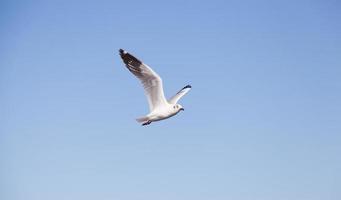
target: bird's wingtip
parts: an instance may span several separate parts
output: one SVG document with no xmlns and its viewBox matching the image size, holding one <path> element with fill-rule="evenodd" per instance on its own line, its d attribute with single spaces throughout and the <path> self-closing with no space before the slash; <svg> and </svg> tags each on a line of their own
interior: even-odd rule
<svg viewBox="0 0 341 200">
<path fill-rule="evenodd" d="M 126 54 L 126 51 L 122 49 L 119 49 L 120 56 L 121 55 Z"/>
<path fill-rule="evenodd" d="M 193 87 L 191 85 L 187 85 L 182 89 L 191 88 Z"/>
</svg>

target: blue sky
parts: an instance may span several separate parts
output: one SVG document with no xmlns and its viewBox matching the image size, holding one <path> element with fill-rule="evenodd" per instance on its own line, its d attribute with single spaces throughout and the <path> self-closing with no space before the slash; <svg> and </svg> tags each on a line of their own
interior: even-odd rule
<svg viewBox="0 0 341 200">
<path fill-rule="evenodd" d="M 302 200 L 341 199 L 341 172 L 341 78 L 341 3 L 335 0 L 289 1 L 179 1 L 62 1 L 1 1 L 0 6 L 0 92 L 0 131 L 0 186 L 1 199 L 12 200 L 108 199 L 131 200 L 139 199 L 158 200 L 206 199 L 225 200 Z M 165 94 L 169 97 L 189 83 L 194 87 L 181 101 L 185 111 L 172 118 L 142 128 L 134 119 L 148 113 L 147 102 L 139 83 L 123 65 L 118 55 L 118 48 L 124 48 L 151 66 L 163 77 Z"/>
</svg>

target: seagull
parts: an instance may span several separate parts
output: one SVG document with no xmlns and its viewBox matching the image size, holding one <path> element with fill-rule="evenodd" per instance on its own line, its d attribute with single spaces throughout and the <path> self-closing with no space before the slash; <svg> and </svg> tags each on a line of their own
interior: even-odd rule
<svg viewBox="0 0 341 200">
<path fill-rule="evenodd" d="M 148 66 L 135 57 L 133 55 L 122 49 L 119 50 L 120 55 L 128 70 L 138 78 L 142 84 L 148 101 L 150 113 L 145 116 L 136 119 L 138 123 L 142 123 L 142 126 L 148 125 L 153 122 L 163 120 L 171 117 L 177 114 L 181 111 L 184 111 L 184 109 L 181 105 L 177 103 L 180 99 L 182 97 L 191 89 L 191 85 L 187 85 L 184 87 L 172 97 L 168 101 L 164 95 L 163 86 L 161 77 Z"/>
</svg>

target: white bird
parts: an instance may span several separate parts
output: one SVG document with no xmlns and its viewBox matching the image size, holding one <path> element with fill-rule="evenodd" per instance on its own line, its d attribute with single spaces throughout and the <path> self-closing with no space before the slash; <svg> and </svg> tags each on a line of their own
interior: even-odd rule
<svg viewBox="0 0 341 200">
<path fill-rule="evenodd" d="M 184 110 L 184 108 L 179 104 L 177 104 L 178 100 L 182 97 L 191 89 L 190 84 L 184 87 L 170 99 L 166 100 L 163 89 L 162 80 L 159 75 L 155 72 L 147 65 L 142 62 L 129 53 L 121 49 L 120 48 L 119 52 L 122 59 L 129 71 L 133 73 L 141 82 L 144 88 L 148 101 L 149 105 L 150 113 L 143 117 L 135 119 L 144 126 L 150 124 L 151 122 L 158 121 L 171 117 Z"/>
</svg>

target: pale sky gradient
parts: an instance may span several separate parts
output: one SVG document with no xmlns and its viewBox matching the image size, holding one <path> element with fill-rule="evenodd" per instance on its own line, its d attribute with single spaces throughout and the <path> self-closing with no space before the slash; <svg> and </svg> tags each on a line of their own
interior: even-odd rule
<svg viewBox="0 0 341 200">
<path fill-rule="evenodd" d="M 341 200 L 341 4 L 338 0 L 240 1 L 211 0 L 207 1 L 182 0 L 162 1 L 68 1 L 4 1 L 0 3 L 0 191 L 0 199 L 7 200 L 190 200 Z M 155 69 L 163 77 L 166 96 L 170 97 L 185 85 L 190 84 L 194 87 L 181 101 L 185 111 L 172 118 L 142 128 L 134 119 L 148 113 L 148 105 L 141 86 L 124 66 L 118 55 L 118 48 L 126 49 Z"/>
</svg>

